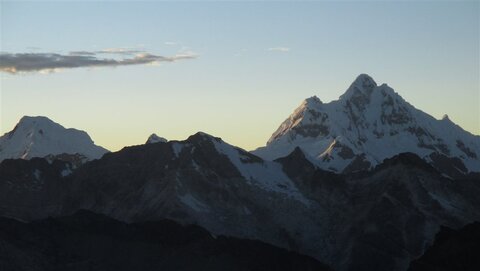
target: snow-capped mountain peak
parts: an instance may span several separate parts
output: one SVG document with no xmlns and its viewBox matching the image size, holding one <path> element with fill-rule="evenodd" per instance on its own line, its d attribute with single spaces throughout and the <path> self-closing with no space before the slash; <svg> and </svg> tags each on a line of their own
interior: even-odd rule
<svg viewBox="0 0 480 271">
<path fill-rule="evenodd" d="M 471 171 L 480 171 L 480 137 L 471 134 L 452 122 L 448 117 L 438 120 L 412 106 L 390 87 L 386 84 L 378 85 L 369 75 L 361 74 L 354 81 L 343 95 L 337 100 L 327 103 L 322 103 L 315 96 L 303 101 L 272 135 L 266 146 L 256 149 L 253 153 L 267 160 L 273 160 L 287 155 L 298 146 L 304 150 L 312 157 L 316 157 L 321 168 L 338 172 L 346 172 L 371 168 L 386 159 L 404 152 L 412 152 L 440 167 L 453 163 L 451 159 L 459 160 L 455 162 L 459 175 Z"/>
<path fill-rule="evenodd" d="M 304 134 L 305 137 L 311 134 L 311 133 L 316 134 L 316 131 L 309 131 L 308 126 L 309 123 L 314 122 L 320 117 L 323 117 L 318 114 L 321 110 L 323 104 L 320 99 L 316 96 L 312 96 L 312 97 L 305 99 L 297 109 L 293 113 L 288 119 L 284 121 L 278 129 L 272 135 L 267 144 L 269 144 L 284 135 L 289 131 L 298 127 L 304 128 L 297 131 L 299 133 Z"/>
<path fill-rule="evenodd" d="M 340 99 L 348 99 L 354 96 L 362 95 L 363 96 L 369 96 L 377 86 L 377 84 L 373 79 L 373 78 L 366 74 L 360 74 L 352 83 L 345 93 L 341 96 L 340 95 Z"/>
<path fill-rule="evenodd" d="M 49 155 L 72 154 L 79 154 L 85 156 L 87 160 L 99 158 L 109 150 L 96 146 L 88 134 L 83 131 L 71 128 L 67 129 L 46 117 L 40 116 L 33 117 L 29 116 L 23 116 L 13 130 L 0 137 L 0 161 L 5 159 L 14 158 L 29 159 L 33 157 L 44 157 Z"/>
</svg>

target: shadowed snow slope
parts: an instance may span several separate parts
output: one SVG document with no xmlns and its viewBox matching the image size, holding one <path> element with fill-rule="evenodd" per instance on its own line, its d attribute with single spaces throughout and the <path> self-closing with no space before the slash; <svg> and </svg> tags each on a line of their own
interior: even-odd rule
<svg viewBox="0 0 480 271">
<path fill-rule="evenodd" d="M 318 161 L 317 165 L 324 169 L 339 172 L 350 172 L 372 168 L 385 159 L 404 152 L 412 152 L 428 161 L 438 169 L 451 177 L 480 171 L 480 136 L 473 135 L 452 122 L 445 116 L 442 120 L 438 120 L 412 106 L 391 88 L 385 84 L 378 86 L 370 76 L 363 74 L 358 77 L 338 100 L 323 104 L 316 96 L 307 99 L 281 124 L 268 141 L 266 146 L 256 149 L 253 153 L 267 160 L 272 160 L 289 154 L 298 146 Z"/>
</svg>

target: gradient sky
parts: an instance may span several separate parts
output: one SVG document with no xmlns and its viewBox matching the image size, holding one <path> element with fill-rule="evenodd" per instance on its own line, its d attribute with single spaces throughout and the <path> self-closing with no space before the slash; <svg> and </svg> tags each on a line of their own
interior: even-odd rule
<svg viewBox="0 0 480 271">
<path fill-rule="evenodd" d="M 480 134 L 480 81 L 479 77 L 480 19 L 479 2 L 362 2 L 181 2 L 19 2 L 1 1 L 1 51 L 5 53 L 54 53 L 67 54 L 72 51 L 95 51 L 111 48 L 128 48 L 165 56 L 188 52 L 198 58 L 151 65 L 67 69 L 53 73 L 1 74 L 0 129 L 2 134 L 11 130 L 23 115 L 44 115 L 65 126 L 87 131 L 96 143 L 114 151 L 128 145 L 143 144 L 152 132 L 169 139 L 184 139 L 199 130 L 221 137 L 227 142 L 250 150 L 263 145 L 280 124 L 305 98 L 316 95 L 324 102 L 337 99 L 360 72 L 370 74 L 379 84 L 387 83 L 414 106 L 438 118 L 448 113 L 450 119 L 474 134 Z"/>
</svg>

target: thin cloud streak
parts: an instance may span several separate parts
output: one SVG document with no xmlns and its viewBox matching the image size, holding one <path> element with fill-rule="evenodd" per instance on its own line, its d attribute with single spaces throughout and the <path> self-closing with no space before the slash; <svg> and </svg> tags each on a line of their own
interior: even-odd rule
<svg viewBox="0 0 480 271">
<path fill-rule="evenodd" d="M 0 72 L 4 72 L 12 74 L 23 73 L 44 72 L 54 72 L 61 69 L 67 69 L 87 67 L 111 67 L 137 65 L 154 64 L 161 62 L 172 62 L 181 60 L 198 58 L 196 54 L 192 52 L 185 53 L 181 53 L 171 56 L 162 56 L 139 51 L 127 50 L 117 50 L 105 49 L 107 50 L 88 52 L 90 51 L 75 51 L 68 54 L 46 53 L 0 53 Z M 110 58 L 99 58 L 96 54 L 106 54 L 131 55 L 135 55 L 132 57 L 118 59 Z"/>
<path fill-rule="evenodd" d="M 290 48 L 286 47 L 271 47 L 273 48 L 269 48 L 266 50 L 270 51 L 285 52 L 289 52 L 290 50 Z"/>
</svg>

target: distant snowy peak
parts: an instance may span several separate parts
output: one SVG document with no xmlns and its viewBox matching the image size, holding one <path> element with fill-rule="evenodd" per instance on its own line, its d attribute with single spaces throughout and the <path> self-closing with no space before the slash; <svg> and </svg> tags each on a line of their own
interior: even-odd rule
<svg viewBox="0 0 480 271">
<path fill-rule="evenodd" d="M 19 159 L 29 159 L 35 157 L 55 156 L 69 154 L 77 154 L 85 157 L 85 161 L 99 158 L 109 150 L 107 150 L 95 144 L 87 133 L 83 131 L 70 128 L 68 130 L 59 124 L 54 122 L 46 117 L 39 116 L 35 117 L 25 116 L 19 122 L 13 130 L 0 137 L 0 161 L 8 158 Z"/>
<path fill-rule="evenodd" d="M 308 123 L 313 121 L 320 117 L 317 113 L 321 110 L 322 103 L 318 97 L 314 96 L 303 101 L 301 105 L 296 109 L 290 117 L 283 122 L 277 130 L 273 134 L 266 144 L 269 144 L 281 137 L 285 135 L 291 131 L 295 131 L 297 133 L 304 134 L 304 136 L 309 136 L 312 131 L 308 131 L 310 127 L 309 127 Z"/>
<path fill-rule="evenodd" d="M 305 150 L 309 156 L 316 158 L 320 167 L 337 172 L 348 172 L 371 168 L 386 159 L 404 152 L 411 152 L 416 154 L 439 167 L 454 163 L 457 173 L 464 173 L 470 171 L 480 171 L 480 137 L 471 134 L 455 124 L 446 115 L 442 120 L 438 120 L 419 110 L 407 102 L 389 86 L 385 84 L 378 85 L 371 77 L 365 74 L 360 74 L 338 100 L 323 104 L 316 96 L 304 100 L 300 105 L 280 126 L 272 135 L 265 146 L 252 152 L 265 159 L 272 160 L 288 155 L 298 146 Z"/>
<path fill-rule="evenodd" d="M 168 141 L 168 140 L 162 137 L 160 137 L 154 133 L 150 135 L 145 144 L 157 143 L 161 142 L 164 143 Z"/>
</svg>

